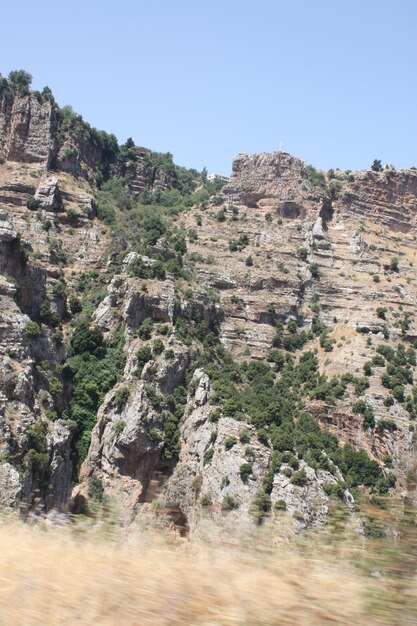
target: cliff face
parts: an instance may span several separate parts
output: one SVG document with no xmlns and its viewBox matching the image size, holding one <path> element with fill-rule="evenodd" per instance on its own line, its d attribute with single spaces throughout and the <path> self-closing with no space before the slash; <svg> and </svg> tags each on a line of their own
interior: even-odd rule
<svg viewBox="0 0 417 626">
<path fill-rule="evenodd" d="M 39 164 L 47 170 L 51 169 L 68 173 L 76 177 L 95 179 L 108 178 L 110 174 L 124 178 L 134 198 L 144 191 L 165 191 L 173 188 L 174 184 L 172 173 L 152 162 L 150 149 L 134 147 L 124 159 L 120 160 L 115 149 L 117 141 L 114 136 L 96 131 L 69 107 L 60 109 L 52 97 L 38 93 L 20 94 L 19 90 L 10 86 L 0 86 L 0 163 L 12 162 Z"/>
<path fill-rule="evenodd" d="M 20 97 L 12 91 L 4 90 L 0 95 L 0 155 L 3 161 L 11 161 L 29 163 L 39 163 L 49 168 L 55 157 L 57 145 L 56 135 L 58 123 L 56 106 L 49 99 L 39 99 L 33 94 L 24 97 Z"/>
<path fill-rule="evenodd" d="M 3 90 L 0 96 L 0 132 L 3 162 L 0 172 L 0 502 L 5 505 L 85 510 L 93 499 L 117 499 L 126 523 L 139 516 L 169 519 L 184 531 L 198 532 L 208 519 L 221 523 L 227 518 L 240 525 L 272 516 L 278 524 L 285 508 L 297 529 L 323 523 L 336 492 L 350 509 L 354 507 L 350 485 L 388 492 L 406 493 L 415 463 L 414 438 L 416 406 L 414 342 L 417 338 L 415 265 L 416 257 L 417 171 L 318 172 L 287 153 L 237 156 L 229 182 L 212 198 L 192 172 L 187 174 L 188 195 L 182 205 L 178 171 L 164 157 L 156 161 L 148 150 L 133 147 L 110 158 L 96 134 L 72 114 L 65 119 L 52 100 Z M 341 457 L 319 434 L 328 431 L 344 446 L 366 451 L 366 471 L 354 482 L 349 458 Z M 105 166 L 118 195 L 113 199 L 87 182 L 102 175 Z M 144 191 L 155 204 L 118 210 L 124 193 L 132 205 Z M 176 189 L 178 208 L 169 197 L 164 213 L 158 213 L 163 191 Z M 71 496 L 70 479 L 79 481 Z M 375 473 L 374 483 L 368 483 L 366 473 Z"/>
<path fill-rule="evenodd" d="M 69 490 L 74 469 L 71 459 L 71 443 L 74 425 L 57 418 L 68 406 L 71 389 L 61 370 L 67 356 L 62 333 L 58 327 L 58 320 L 67 318 L 69 309 L 66 297 L 56 286 L 64 283 L 66 271 L 70 271 L 63 262 L 76 265 L 78 271 L 91 262 L 98 262 L 95 250 L 95 229 L 81 208 L 91 209 L 92 197 L 62 179 L 59 188 L 57 179 L 45 177 L 39 154 L 37 164 L 9 166 L 1 169 L 0 252 L 0 443 L 1 473 L 0 504 L 8 506 L 22 506 L 24 511 L 39 505 L 50 508 L 67 509 Z M 27 209 L 26 202 L 35 199 L 36 209 Z M 75 234 L 68 235 L 68 228 Z M 65 209 L 71 212 L 71 219 Z"/>
</svg>

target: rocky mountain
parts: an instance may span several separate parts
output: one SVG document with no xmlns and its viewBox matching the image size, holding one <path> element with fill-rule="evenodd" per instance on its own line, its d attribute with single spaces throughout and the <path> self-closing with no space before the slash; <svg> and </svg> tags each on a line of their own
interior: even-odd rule
<svg viewBox="0 0 417 626">
<path fill-rule="evenodd" d="M 125 523 L 140 519 L 174 523 L 183 532 L 198 532 L 207 520 L 242 526 L 265 520 L 274 525 L 289 520 L 296 530 L 323 524 L 336 503 L 367 527 L 363 501 L 376 506 L 387 496 L 415 501 L 417 388 L 415 351 L 417 170 L 375 169 L 361 172 L 319 171 L 287 153 L 236 156 L 228 183 L 207 181 L 206 174 L 175 166 L 171 156 L 136 147 L 131 140 L 119 147 L 115 136 L 93 129 L 68 107 L 59 108 L 49 90 L 31 93 L 27 79 L 0 79 L 0 502 L 5 507 L 88 512 L 94 502 L 116 502 Z"/>
</svg>

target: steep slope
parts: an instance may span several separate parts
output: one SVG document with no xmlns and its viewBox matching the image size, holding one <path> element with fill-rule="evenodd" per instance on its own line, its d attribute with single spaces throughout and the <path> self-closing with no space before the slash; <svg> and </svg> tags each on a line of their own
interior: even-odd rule
<svg viewBox="0 0 417 626">
<path fill-rule="evenodd" d="M 414 421 L 417 414 L 417 392 L 415 388 L 415 282 L 417 171 L 318 172 L 286 152 L 236 157 L 228 184 L 206 182 L 204 174 L 175 166 L 170 155 L 157 155 L 130 142 L 120 147 L 114 137 L 92 129 L 69 109 L 59 109 L 50 94 L 22 93 L 6 81 L 0 89 L 2 156 L 0 178 L 1 416 L 0 497 L 2 504 L 87 509 L 93 500 L 117 499 L 126 523 L 140 516 L 172 521 L 185 532 L 197 532 L 207 519 L 243 524 L 272 517 L 278 524 L 285 514 L 298 529 L 322 523 L 337 499 L 349 510 L 367 494 L 374 501 L 388 494 L 414 494 L 415 452 Z M 70 478 L 80 481 L 69 499 Z"/>
</svg>

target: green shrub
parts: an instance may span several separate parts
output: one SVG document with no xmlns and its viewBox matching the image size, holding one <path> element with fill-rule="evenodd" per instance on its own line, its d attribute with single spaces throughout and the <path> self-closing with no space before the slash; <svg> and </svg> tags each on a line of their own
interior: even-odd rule
<svg viewBox="0 0 417 626">
<path fill-rule="evenodd" d="M 377 427 L 380 432 L 382 432 L 385 430 L 390 431 L 388 432 L 393 432 L 397 430 L 397 426 L 395 422 L 391 419 L 380 419 L 377 424 Z"/>
<path fill-rule="evenodd" d="M 271 500 L 270 495 L 262 491 L 258 491 L 255 497 L 252 502 L 252 513 L 257 523 L 260 524 L 264 519 L 267 515 L 271 509 Z"/>
<path fill-rule="evenodd" d="M 49 382 L 49 392 L 53 397 L 57 397 L 63 393 L 63 384 L 56 378 L 52 378 Z"/>
<path fill-rule="evenodd" d="M 299 247 L 297 250 L 297 255 L 302 261 L 306 262 L 308 257 L 308 249 L 304 247 Z"/>
<path fill-rule="evenodd" d="M 376 366 L 377 367 L 382 367 L 385 365 L 385 361 L 383 357 L 381 355 L 377 354 L 372 359 L 372 365 Z"/>
<path fill-rule="evenodd" d="M 243 481 L 246 481 L 252 474 L 253 469 L 251 464 L 249 463 L 245 463 L 240 466 L 239 470 L 240 476 Z"/>
<path fill-rule="evenodd" d="M 35 340 L 41 337 L 41 330 L 39 326 L 36 322 L 30 321 L 29 321 L 27 325 L 25 330 L 27 338 L 33 340 Z"/>
<path fill-rule="evenodd" d="M 330 329 L 327 329 L 321 333 L 319 339 L 320 345 L 324 350 L 325 352 L 329 352 L 333 350 L 333 346 L 336 342 L 336 340 L 328 336 L 329 330 Z"/>
<path fill-rule="evenodd" d="M 222 504 L 221 506 L 222 510 L 231 510 L 236 509 L 240 506 L 239 505 L 238 501 L 233 497 L 229 495 L 226 495 L 223 499 Z"/>
<path fill-rule="evenodd" d="M 233 239 L 229 241 L 229 250 L 232 252 L 238 251 L 242 251 L 248 244 L 249 246 L 249 240 L 247 236 L 248 235 L 241 235 L 238 240 Z"/>
<path fill-rule="evenodd" d="M 212 498 L 211 494 L 207 493 L 208 494 L 204 494 L 201 499 L 201 503 L 203 507 L 207 507 L 212 505 Z"/>
<path fill-rule="evenodd" d="M 237 441 L 236 437 L 232 436 L 230 436 L 226 438 L 224 442 L 224 446 L 226 450 L 230 450 L 237 442 Z"/>
<path fill-rule="evenodd" d="M 26 204 L 27 208 L 33 210 L 38 208 L 40 204 L 38 200 L 33 196 L 30 196 L 27 201 Z"/>
<path fill-rule="evenodd" d="M 102 331 L 97 327 L 90 328 L 89 322 L 86 319 L 82 320 L 75 326 L 70 339 L 70 354 L 73 355 L 91 354 L 95 356 L 100 357 L 104 352 L 104 337 Z"/>
<path fill-rule="evenodd" d="M 55 284 L 52 290 L 53 295 L 58 298 L 63 299 L 65 298 L 66 294 L 66 286 L 64 281 L 60 280 L 55 283 Z"/>
<path fill-rule="evenodd" d="M 71 296 L 69 300 L 69 305 L 71 313 L 74 315 L 82 311 L 82 305 L 80 300 L 76 297 L 75 296 Z"/>
<path fill-rule="evenodd" d="M 99 202 L 97 205 L 97 218 L 104 223 L 108 225 L 112 225 L 115 221 L 116 217 L 116 213 L 114 208 L 111 204 L 107 203 Z"/>
<path fill-rule="evenodd" d="M 128 400 L 130 393 L 129 389 L 126 387 L 120 387 L 116 392 L 114 398 L 114 404 L 119 412 L 124 408 Z"/>
<path fill-rule="evenodd" d="M 299 469 L 301 470 L 295 472 L 292 477 L 291 479 L 291 483 L 297 486 L 304 486 L 307 482 L 307 475 L 304 468 Z"/>
<path fill-rule="evenodd" d="M 319 265 L 316 263 L 312 263 L 308 265 L 312 278 L 317 279 L 319 279 L 321 275 Z"/>
<path fill-rule="evenodd" d="M 99 503 L 103 502 L 104 496 L 104 488 L 102 483 L 100 479 L 94 475 L 89 478 L 89 483 L 88 494 L 90 499 L 94 501 Z"/>
<path fill-rule="evenodd" d="M 161 355 L 164 350 L 164 346 L 163 342 L 159 339 L 156 339 L 153 344 L 152 351 L 154 355 Z"/>
<path fill-rule="evenodd" d="M 203 460 L 205 464 L 210 462 L 214 455 L 214 449 L 211 447 L 204 452 Z"/>
<path fill-rule="evenodd" d="M 311 184 L 319 189 L 323 192 L 328 192 L 328 187 L 325 175 L 321 172 L 317 171 L 313 166 L 310 165 L 306 167 L 306 171 L 307 177 Z"/>
<path fill-rule="evenodd" d="M 147 435 L 149 440 L 153 443 L 159 443 L 163 441 L 163 437 L 161 433 L 158 429 L 154 428 L 152 428 L 148 431 Z"/>
<path fill-rule="evenodd" d="M 27 96 L 30 92 L 30 88 L 32 80 L 32 75 L 24 70 L 14 70 L 9 73 L 8 78 L 9 83 L 14 87 L 18 89 L 20 96 Z"/>
<path fill-rule="evenodd" d="M 126 427 L 126 423 L 125 420 L 121 420 L 117 422 L 114 428 L 114 432 L 115 438 L 121 437 L 120 436 Z"/>
<path fill-rule="evenodd" d="M 385 307 L 377 307 L 376 312 L 378 317 L 381 319 L 385 320 L 386 318 L 387 308 Z"/>
<path fill-rule="evenodd" d="M 243 429 L 239 431 L 239 439 L 241 443 L 249 443 L 250 439 L 250 434 L 248 430 L 247 429 Z"/>
<path fill-rule="evenodd" d="M 151 338 L 153 328 L 153 324 L 152 319 L 148 318 L 145 318 L 142 322 L 141 326 L 139 328 L 138 333 L 139 337 L 143 340 L 147 340 Z"/>
<path fill-rule="evenodd" d="M 70 406 L 69 417 L 76 423 L 76 427 L 73 438 L 73 444 L 80 460 L 84 460 L 87 454 L 90 442 L 92 428 L 96 422 L 98 408 L 103 401 L 105 393 L 115 385 L 124 368 L 125 358 L 123 351 L 123 332 L 116 332 L 113 337 L 105 342 L 101 330 L 94 328 L 90 329 L 88 320 L 82 320 L 74 329 L 70 339 L 69 353 L 70 357 L 64 369 L 64 375 L 72 380 L 73 391 Z"/>
<path fill-rule="evenodd" d="M 365 363 L 363 367 L 364 374 L 367 376 L 371 376 L 373 373 L 372 367 L 372 363 L 373 362 L 369 361 Z"/>
<path fill-rule="evenodd" d="M 52 327 L 56 327 L 60 325 L 61 321 L 59 314 L 51 309 L 51 302 L 47 299 L 41 304 L 40 311 L 40 317 L 42 322 Z"/>
<path fill-rule="evenodd" d="M 192 487 L 195 491 L 199 491 L 201 489 L 203 482 L 203 477 L 200 475 L 194 478 L 192 482 Z"/>
<path fill-rule="evenodd" d="M 389 269 L 394 272 L 398 272 L 399 270 L 399 262 L 398 258 L 394 257 L 393 257 L 390 262 Z"/>
</svg>

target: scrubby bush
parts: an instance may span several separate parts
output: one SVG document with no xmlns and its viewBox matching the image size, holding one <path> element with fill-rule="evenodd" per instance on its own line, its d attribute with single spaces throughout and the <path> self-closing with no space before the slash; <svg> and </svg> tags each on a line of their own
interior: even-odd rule
<svg viewBox="0 0 417 626">
<path fill-rule="evenodd" d="M 62 394 L 63 390 L 63 385 L 61 381 L 60 381 L 56 378 L 52 378 L 49 382 L 49 390 L 50 394 L 54 397 L 56 397 Z"/>
<path fill-rule="evenodd" d="M 8 80 L 11 85 L 18 89 L 20 95 L 24 96 L 29 94 L 32 80 L 32 75 L 26 71 L 21 69 L 22 70 L 15 70 L 10 72 L 8 76 Z"/>
<path fill-rule="evenodd" d="M 82 306 L 81 302 L 76 296 L 72 296 L 69 300 L 69 305 L 71 313 L 74 315 L 82 311 Z"/>
<path fill-rule="evenodd" d="M 307 482 L 307 475 L 304 468 L 303 468 L 294 473 L 291 479 L 291 483 L 297 486 L 304 486 Z"/>
<path fill-rule="evenodd" d="M 297 255 L 302 261 L 306 262 L 308 257 L 308 249 L 304 247 L 299 247 L 297 250 Z"/>
<path fill-rule="evenodd" d="M 61 321 L 59 314 L 51 309 L 51 302 L 47 299 L 41 304 L 40 311 L 40 317 L 42 322 L 52 327 L 56 327 L 60 325 Z"/>
<path fill-rule="evenodd" d="M 240 476 L 243 481 L 247 480 L 252 474 L 253 468 L 252 469 L 252 464 L 248 463 L 245 463 L 240 466 L 239 470 Z"/>
<path fill-rule="evenodd" d="M 139 328 L 138 333 L 139 337 L 143 340 L 147 340 L 151 338 L 151 336 L 153 328 L 153 324 L 152 319 L 148 318 L 145 318 L 142 322 L 141 326 Z"/>
<path fill-rule="evenodd" d="M 235 509 L 239 507 L 239 503 L 233 496 L 227 495 L 223 498 L 223 499 L 221 507 L 223 510 L 231 510 Z"/>
<path fill-rule="evenodd" d="M 239 431 L 239 439 L 241 443 L 249 443 L 250 439 L 250 434 L 248 430 L 247 429 L 243 429 Z"/>
<path fill-rule="evenodd" d="M 232 436 L 230 436 L 226 438 L 224 442 L 224 446 L 226 450 L 230 450 L 237 442 L 237 441 L 236 437 Z"/>
<path fill-rule="evenodd" d="M 270 495 L 263 491 L 258 491 L 255 497 L 252 502 L 251 510 L 256 522 L 259 524 L 263 521 L 271 509 L 271 500 Z"/>
<path fill-rule="evenodd" d="M 38 200 L 33 196 L 30 196 L 27 201 L 26 204 L 27 208 L 33 210 L 38 208 L 40 204 Z"/>
<path fill-rule="evenodd" d="M 129 389 L 126 387 L 120 387 L 116 392 L 114 398 L 114 404 L 118 411 L 119 412 L 123 409 L 126 404 L 130 394 Z"/>
<path fill-rule="evenodd" d="M 39 326 L 36 322 L 30 321 L 29 321 L 27 325 L 25 330 L 27 338 L 33 340 L 40 338 L 41 334 L 41 330 Z"/>
<path fill-rule="evenodd" d="M 398 258 L 394 257 L 393 257 L 390 262 L 390 267 L 389 265 L 390 270 L 394 272 L 398 272 L 399 270 L 399 262 Z"/>
<path fill-rule="evenodd" d="M 312 263 L 308 265 L 312 278 L 317 279 L 319 279 L 321 275 L 319 265 L 316 263 Z"/>
</svg>

